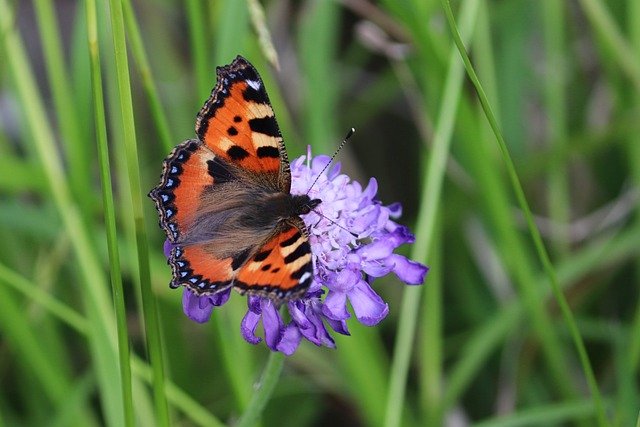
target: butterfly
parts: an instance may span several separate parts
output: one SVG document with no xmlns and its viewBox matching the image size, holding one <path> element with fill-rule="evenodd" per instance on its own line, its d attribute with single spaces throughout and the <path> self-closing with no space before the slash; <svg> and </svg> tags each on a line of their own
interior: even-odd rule
<svg viewBox="0 0 640 427">
<path fill-rule="evenodd" d="M 155 203 L 159 216 L 159 224 L 164 229 L 171 247 L 168 263 L 172 270 L 171 288 L 185 287 L 197 295 L 211 295 L 232 287 L 242 293 L 264 296 L 278 302 L 302 297 L 313 280 L 312 257 L 308 231 L 300 215 L 308 213 L 321 203 L 321 199 L 312 199 L 307 195 L 291 195 L 291 173 L 286 149 L 263 82 L 255 68 L 239 55 L 231 64 L 217 68 L 217 82 L 209 98 L 198 113 L 195 127 L 197 138 L 188 140 L 177 146 L 164 161 L 160 182 L 148 195 Z"/>
</svg>

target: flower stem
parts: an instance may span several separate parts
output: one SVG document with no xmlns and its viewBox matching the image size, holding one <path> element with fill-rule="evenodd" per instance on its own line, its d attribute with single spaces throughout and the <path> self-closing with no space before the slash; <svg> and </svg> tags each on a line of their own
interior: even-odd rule
<svg viewBox="0 0 640 427">
<path fill-rule="evenodd" d="M 262 413 L 273 392 L 274 389 L 280 377 L 284 363 L 285 356 L 281 353 L 272 351 L 269 356 L 260 380 L 256 386 L 255 391 L 248 405 L 246 410 L 237 423 L 235 427 L 248 427 L 253 426 Z"/>
</svg>

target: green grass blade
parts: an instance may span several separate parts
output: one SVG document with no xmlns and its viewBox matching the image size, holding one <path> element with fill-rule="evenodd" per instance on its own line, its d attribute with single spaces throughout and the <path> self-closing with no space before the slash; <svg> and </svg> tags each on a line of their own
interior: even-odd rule
<svg viewBox="0 0 640 427">
<path fill-rule="evenodd" d="M 169 122 L 164 111 L 158 95 L 157 85 L 155 83 L 146 53 L 136 18 L 130 0 L 124 0 L 122 3 L 131 52 L 134 59 L 140 72 L 146 95 L 151 109 L 152 117 L 163 147 L 168 152 L 176 145 L 176 141 L 171 134 L 168 124 Z"/>
<path fill-rule="evenodd" d="M 53 4 L 51 0 L 38 0 L 33 2 L 35 8 L 37 21 L 43 48 L 43 52 L 47 65 L 46 69 L 52 94 L 61 135 L 70 167 L 69 180 L 71 188 L 81 204 L 86 200 L 88 202 L 86 195 L 93 194 L 89 189 L 90 177 L 88 157 L 90 159 L 88 145 L 84 139 L 82 129 L 73 94 L 71 76 L 64 62 L 63 50 Z M 87 209 L 88 203 L 83 206 L 83 210 Z"/>
<path fill-rule="evenodd" d="M 423 156 L 426 166 L 422 184 L 421 204 L 416 227 L 416 241 L 413 247 L 411 258 L 422 262 L 427 261 L 435 230 L 437 213 L 439 209 L 446 164 L 462 86 L 464 73 L 462 65 L 456 60 L 457 54 L 453 47 L 450 53 L 449 68 L 445 83 L 441 106 L 435 128 L 432 151 L 429 156 Z M 404 291 L 390 375 L 390 386 L 386 402 L 385 426 L 392 427 L 400 425 L 405 396 L 406 382 L 415 335 L 415 330 L 418 319 L 422 287 L 406 287 Z M 461 15 L 465 37 L 472 37 L 479 2 L 475 0 L 468 0 L 463 3 Z M 427 278 L 426 286 L 430 286 Z"/>
<path fill-rule="evenodd" d="M 210 59 L 207 54 L 207 48 L 206 41 L 209 37 L 205 24 L 204 15 L 204 6 L 202 0 L 186 0 L 185 6 L 189 24 L 189 38 L 193 60 L 193 68 L 195 73 L 196 87 L 198 96 L 204 98 L 211 90 L 211 77 L 213 74 L 209 64 Z M 197 100 L 198 104 L 193 107 L 199 109 L 201 101 Z"/>
<path fill-rule="evenodd" d="M 563 150 L 567 140 L 566 119 L 566 67 L 564 33 L 566 29 L 564 11 L 566 4 L 552 0 L 544 0 L 542 5 L 544 21 L 545 51 L 546 56 L 545 67 L 546 72 L 545 91 L 547 138 L 548 144 L 556 149 Z M 561 224 L 568 224 L 570 220 L 570 199 L 568 181 L 565 164 L 558 162 L 549 162 L 549 185 L 548 198 L 550 218 L 554 221 Z M 559 240 L 553 249 L 559 255 L 565 255 L 569 252 L 568 241 Z"/>
<path fill-rule="evenodd" d="M 640 56 L 635 52 L 624 38 L 617 27 L 615 21 L 606 8 L 599 0 L 580 0 L 582 8 L 594 27 L 607 49 L 611 51 L 614 59 L 633 84 L 636 92 L 640 92 Z"/>
<path fill-rule="evenodd" d="M 124 19 L 122 5 L 119 0 L 109 0 L 111 25 L 112 26 L 118 88 L 120 99 L 121 118 L 124 131 L 123 147 L 125 158 L 132 205 L 132 214 L 134 225 L 138 265 L 138 271 L 142 297 L 142 306 L 147 343 L 147 349 L 154 375 L 153 386 L 157 420 L 158 425 L 165 426 L 170 425 L 169 413 L 164 389 L 165 379 L 161 338 L 156 300 L 151 287 L 149 264 L 148 244 L 144 220 L 134 119 L 125 36 Z"/>
<path fill-rule="evenodd" d="M 506 166 L 513 189 L 516 194 L 519 204 L 525 215 L 529 232 L 534 242 L 540 260 L 548 277 L 555 298 L 559 305 L 570 332 L 579 355 L 583 370 L 586 377 L 595 407 L 599 425 L 606 427 L 607 423 L 604 408 L 596 380 L 582 339 L 577 328 L 573 315 L 559 286 L 556 274 L 543 243 L 539 232 L 535 224 L 516 171 L 489 103 L 473 68 L 461 38 L 448 0 L 443 0 L 443 5 L 450 28 L 468 74 L 475 88 L 484 111 L 494 133 Z"/>
<path fill-rule="evenodd" d="M 129 339 L 119 254 L 116 222 L 107 138 L 107 134 L 102 84 L 96 13 L 96 3 L 92 0 L 86 0 L 86 14 L 88 34 L 88 48 L 91 64 L 91 68 L 95 121 L 96 137 L 101 178 L 107 243 L 109 258 L 111 284 L 116 316 L 118 341 L 118 351 L 125 426 L 133 426 L 135 422 L 133 404 Z"/>
<path fill-rule="evenodd" d="M 0 0 L 0 30 L 9 69 L 15 82 L 17 95 L 21 101 L 27 123 L 32 134 L 31 140 L 49 184 L 52 197 L 73 245 L 84 286 L 82 294 L 86 304 L 92 332 L 89 336 L 89 342 L 100 385 L 100 395 L 104 413 L 108 420 L 109 425 L 123 425 L 117 409 L 121 400 L 118 380 L 119 376 L 115 354 L 115 331 L 111 306 L 106 289 L 106 282 L 87 231 L 83 223 L 75 202 L 72 198 L 62 166 L 62 162 L 56 148 L 54 137 L 36 88 L 36 83 L 19 36 L 13 24 L 13 15 L 6 0 Z"/>
<path fill-rule="evenodd" d="M 507 427 L 532 426 L 536 425 L 541 426 L 557 425 L 565 423 L 569 423 L 576 419 L 585 419 L 594 416 L 595 409 L 591 401 L 571 401 L 548 405 L 544 405 L 528 410 L 522 410 L 517 413 L 510 416 L 506 416 L 474 424 L 477 427 Z"/>
</svg>

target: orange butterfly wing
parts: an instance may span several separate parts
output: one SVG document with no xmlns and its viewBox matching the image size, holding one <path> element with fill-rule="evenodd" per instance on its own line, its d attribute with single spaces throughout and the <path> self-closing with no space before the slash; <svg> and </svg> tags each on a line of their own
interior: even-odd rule
<svg viewBox="0 0 640 427">
<path fill-rule="evenodd" d="M 243 230 L 228 226 L 230 216 L 255 218 L 262 215 L 253 205 L 258 199 L 284 193 L 289 195 L 291 178 L 286 150 L 263 83 L 254 67 L 242 57 L 238 57 L 229 65 L 217 69 L 217 84 L 197 117 L 196 130 L 199 140 L 189 140 L 176 147 L 164 162 L 161 183 L 148 194 L 156 203 L 161 225 L 173 247 L 168 260 L 173 272 L 172 287 L 185 286 L 198 295 L 212 294 L 233 286 L 240 291 L 270 297 L 280 302 L 303 294 L 311 283 L 313 274 L 311 251 L 304 223 L 295 212 L 285 222 L 273 221 L 273 233 L 267 239 L 260 227 L 253 229 L 249 222 Z M 256 238 L 256 242 L 233 240 L 233 234 L 241 231 Z M 220 206 L 230 201 L 228 195 L 243 202 L 233 208 Z M 237 243 L 231 253 L 221 250 L 230 246 L 229 241 Z"/>
<path fill-rule="evenodd" d="M 242 266 L 236 276 L 233 285 L 242 293 L 246 292 L 268 296 L 274 296 L 278 299 L 285 299 L 294 298 L 303 294 L 312 282 L 313 272 L 311 249 L 306 232 L 293 225 L 289 226 L 269 240 Z"/>
<path fill-rule="evenodd" d="M 217 155 L 247 171 L 278 175 L 279 187 L 283 192 L 290 192 L 290 177 L 289 164 L 282 136 L 262 80 L 253 66 L 239 55 L 230 65 L 217 68 L 217 82 L 210 97 L 199 112 L 196 122 L 196 132 L 200 140 Z"/>
</svg>

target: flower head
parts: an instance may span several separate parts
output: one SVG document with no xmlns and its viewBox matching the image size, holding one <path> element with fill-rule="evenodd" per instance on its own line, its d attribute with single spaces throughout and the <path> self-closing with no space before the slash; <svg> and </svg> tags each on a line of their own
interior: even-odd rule
<svg viewBox="0 0 640 427">
<path fill-rule="evenodd" d="M 351 316 L 347 307 L 348 301 L 358 322 L 370 326 L 376 325 L 388 315 L 389 307 L 370 285 L 374 279 L 392 272 L 403 282 L 414 285 L 422 283 L 429 268 L 394 252 L 401 244 L 414 242 L 414 237 L 407 228 L 394 222 L 401 214 L 401 206 L 397 203 L 385 206 L 375 199 L 378 182 L 372 177 L 365 188 L 340 172 L 340 164 L 325 169 L 331 160 L 328 156 L 313 156 L 309 153 L 291 162 L 292 185 L 291 194 L 307 194 L 313 199 L 319 198 L 323 202 L 302 218 L 308 227 L 314 267 L 314 281 L 304 296 L 286 303 L 290 319 L 285 322 L 277 306 L 268 298 L 252 295 L 247 298 L 248 310 L 241 324 L 242 335 L 249 343 L 256 344 L 263 340 L 256 333 L 261 320 L 264 340 L 269 348 L 289 355 L 294 353 L 303 338 L 319 346 L 336 347 L 329 330 L 348 335 L 346 320 Z M 183 295 L 183 308 L 186 315 L 197 322 L 208 321 L 214 307 L 222 306 L 229 299 L 230 289 L 213 295 L 198 297 L 186 288 Z"/>
</svg>

